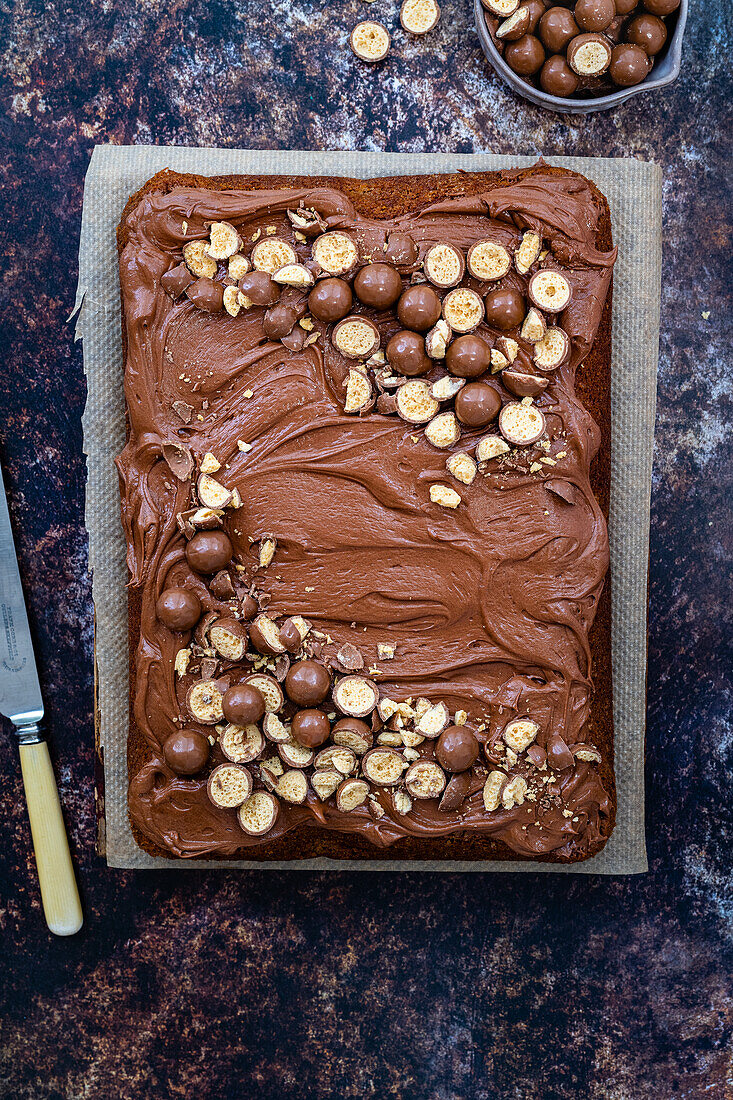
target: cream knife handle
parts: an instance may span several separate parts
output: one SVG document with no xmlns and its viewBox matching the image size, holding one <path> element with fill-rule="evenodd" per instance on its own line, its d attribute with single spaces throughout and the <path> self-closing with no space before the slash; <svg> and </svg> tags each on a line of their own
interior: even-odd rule
<svg viewBox="0 0 733 1100">
<path fill-rule="evenodd" d="M 59 936 L 72 935 L 79 931 L 83 922 L 82 910 L 70 854 L 56 783 L 46 742 L 40 740 L 20 745 L 20 760 L 45 917 L 50 931 Z"/>
</svg>

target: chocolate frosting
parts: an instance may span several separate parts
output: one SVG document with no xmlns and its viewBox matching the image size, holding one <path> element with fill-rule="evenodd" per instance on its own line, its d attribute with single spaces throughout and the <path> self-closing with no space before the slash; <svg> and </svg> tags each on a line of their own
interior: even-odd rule
<svg viewBox="0 0 733 1100">
<path fill-rule="evenodd" d="M 588 637 L 609 562 L 606 523 L 589 484 L 589 465 L 599 446 L 600 431 L 574 393 L 575 368 L 593 345 L 616 254 L 596 250 L 597 208 L 583 178 L 539 172 L 480 194 L 438 202 L 420 212 L 380 222 L 358 214 L 342 192 L 325 188 L 245 191 L 182 187 L 144 194 L 126 219 L 126 240 L 120 263 L 127 353 L 125 380 L 130 439 L 118 461 L 131 585 L 142 597 L 134 695 L 134 721 L 145 742 L 145 758 L 130 779 L 129 802 L 131 818 L 152 842 L 178 856 L 231 855 L 308 824 L 359 833 L 382 847 L 400 838 L 479 832 L 498 838 L 522 855 L 578 857 L 606 835 L 611 805 L 595 764 L 583 761 L 556 775 L 533 802 L 487 814 L 482 801 L 483 780 L 492 766 L 482 754 L 468 796 L 457 810 L 440 812 L 436 800 L 417 801 L 405 817 L 395 812 L 389 790 L 374 788 L 384 813 L 375 819 L 365 805 L 347 814 L 309 794 L 303 806 L 282 805 L 275 827 L 264 839 L 245 836 L 234 812 L 218 809 L 206 797 L 206 775 L 181 778 L 166 763 L 161 746 L 178 727 L 193 725 L 184 704 L 191 677 L 175 677 L 173 659 L 189 636 L 171 633 L 156 618 L 155 603 L 164 588 L 181 585 L 198 594 L 205 612 L 227 610 L 187 564 L 176 514 L 190 508 L 189 485 L 176 479 L 161 456 L 163 441 L 183 441 L 199 459 L 210 451 L 222 462 L 221 481 L 239 491 L 244 505 L 225 518 L 243 584 L 254 581 L 271 596 L 268 614 L 305 616 L 336 645 L 351 641 L 380 672 L 379 687 L 392 699 L 423 696 L 466 711 L 482 745 L 495 742 L 509 719 L 528 714 L 539 724 L 538 746 L 559 732 L 569 746 L 585 740 L 592 686 Z M 549 439 L 566 454 L 551 471 L 572 502 L 547 490 L 525 467 L 490 466 L 452 512 L 429 503 L 429 485 L 446 481 L 445 453 L 434 449 L 412 425 L 372 410 L 361 418 L 343 414 L 343 381 L 350 367 L 325 338 L 294 353 L 265 336 L 260 307 L 232 316 L 199 311 L 185 296 L 173 301 L 159 285 L 163 274 L 180 263 L 184 243 L 207 236 L 212 220 L 229 220 L 246 241 L 270 224 L 292 242 L 287 209 L 314 207 L 329 226 L 353 232 L 362 258 L 383 259 L 386 237 L 394 231 L 414 237 L 421 255 L 434 243 L 447 240 L 464 251 L 489 234 L 513 251 L 527 228 L 539 232 L 572 285 L 572 299 L 560 321 L 572 340 L 572 355 L 537 401 L 547 418 Z M 276 565 L 259 574 L 251 543 L 273 533 L 277 538 Z M 400 324 L 380 318 L 383 348 Z M 394 660 L 378 660 L 377 642 L 396 646 Z M 526 280 L 512 271 L 501 284 L 526 291 Z M 521 756 L 512 774 L 536 775 L 533 764 Z M 172 407 L 181 401 L 194 409 L 187 425 Z M 485 429 L 464 434 L 460 449 L 471 447 Z M 293 243 L 302 262 L 310 257 L 310 243 Z"/>
</svg>

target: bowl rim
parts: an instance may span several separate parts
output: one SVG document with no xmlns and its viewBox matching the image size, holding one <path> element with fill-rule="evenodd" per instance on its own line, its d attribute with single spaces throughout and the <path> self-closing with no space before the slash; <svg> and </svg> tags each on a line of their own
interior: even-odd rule
<svg viewBox="0 0 733 1100">
<path fill-rule="evenodd" d="M 495 44 L 484 18 L 485 10 L 480 0 L 474 0 L 474 11 L 476 30 L 485 56 L 501 77 L 523 97 L 538 105 L 568 113 L 586 113 L 613 107 L 637 95 L 667 86 L 679 77 L 681 63 L 682 41 L 688 14 L 689 0 L 681 0 L 677 13 L 677 23 L 668 44 L 665 59 L 671 61 L 671 69 L 666 75 L 654 77 L 653 73 L 638 85 L 593 98 L 582 99 L 555 96 L 527 83 L 507 65 Z"/>
</svg>

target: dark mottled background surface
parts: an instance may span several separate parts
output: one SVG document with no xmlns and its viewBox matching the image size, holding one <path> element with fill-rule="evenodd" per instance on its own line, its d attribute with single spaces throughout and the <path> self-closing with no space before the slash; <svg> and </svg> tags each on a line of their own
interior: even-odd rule
<svg viewBox="0 0 733 1100">
<path fill-rule="evenodd" d="M 70 942 L 51 938 L 43 923 L 14 744 L 3 729 L 0 1095 L 16 1100 L 137 1098 L 415 1098 L 419 1100 L 607 1100 L 732 1097 L 731 873 L 730 502 L 731 346 L 730 297 L 731 222 L 725 173 L 731 133 L 730 4 L 695 5 L 688 25 L 683 76 L 672 88 L 591 117 L 553 116 L 522 102 L 497 80 L 477 46 L 469 0 L 445 0 L 439 30 L 423 41 L 395 34 L 391 59 L 377 70 L 357 66 L 345 49 L 348 29 L 368 11 L 394 25 L 396 3 L 223 0 L 0 0 L 0 258 L 0 442 L 36 635 L 62 794 L 85 902 L 86 927 Z M 94 854 L 92 694 L 92 613 L 83 522 L 84 468 L 79 424 L 85 396 L 81 353 L 67 320 L 73 302 L 83 177 L 95 142 L 619 155 L 654 159 L 664 166 L 664 286 L 652 529 L 648 757 L 649 874 L 638 878 L 260 873 L 110 872 Z"/>
</svg>

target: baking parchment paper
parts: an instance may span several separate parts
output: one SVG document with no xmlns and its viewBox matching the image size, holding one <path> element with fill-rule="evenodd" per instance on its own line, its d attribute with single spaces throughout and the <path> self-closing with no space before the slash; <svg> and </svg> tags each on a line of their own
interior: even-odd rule
<svg viewBox="0 0 733 1100">
<path fill-rule="evenodd" d="M 532 165 L 536 158 L 478 154 L 281 151 L 186 148 L 97 146 L 85 179 L 79 261 L 77 338 L 82 338 L 88 396 L 83 424 L 88 470 L 86 513 L 94 598 L 98 759 L 102 772 L 97 785 L 99 849 L 112 868 L 163 868 L 418 871 L 466 871 L 628 874 L 647 870 L 644 830 L 644 768 L 649 520 L 659 326 L 661 259 L 661 171 L 657 166 L 632 159 L 546 157 L 548 163 L 578 171 L 593 180 L 608 199 L 619 254 L 614 277 L 612 368 L 612 464 L 610 530 L 613 604 L 612 619 L 613 694 L 618 811 L 615 829 L 603 852 L 586 862 L 564 866 L 522 862 L 339 860 L 323 858 L 286 862 L 176 860 L 151 857 L 136 845 L 127 817 L 128 645 L 125 543 L 119 517 L 119 491 L 114 459 L 126 444 L 119 288 L 115 231 L 127 198 L 162 168 L 211 175 L 242 173 L 368 177 L 465 171 L 485 171 Z"/>
</svg>

